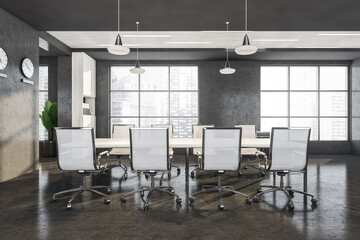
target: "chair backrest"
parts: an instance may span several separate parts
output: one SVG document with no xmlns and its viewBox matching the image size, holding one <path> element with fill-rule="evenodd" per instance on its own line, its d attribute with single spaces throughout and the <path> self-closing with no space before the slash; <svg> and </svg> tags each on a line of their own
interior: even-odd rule
<svg viewBox="0 0 360 240">
<path fill-rule="evenodd" d="M 58 165 L 61 170 L 90 171 L 97 170 L 94 137 L 93 128 L 55 128 L 56 134 L 58 154 Z"/>
<path fill-rule="evenodd" d="M 240 128 L 238 127 L 242 128 L 242 138 L 256 138 L 256 126 L 254 125 L 236 125 L 233 127 Z"/>
<path fill-rule="evenodd" d="M 132 170 L 137 171 L 166 171 L 170 169 L 169 151 L 169 147 L 168 128 L 130 128 L 130 137 L 131 159 L 131 166 Z"/>
<path fill-rule="evenodd" d="M 277 171 L 277 170 L 292 171 L 301 171 L 305 169 L 307 165 L 308 155 L 308 147 L 311 128 L 272 128 L 270 154 L 271 161 L 270 170 Z"/>
<path fill-rule="evenodd" d="M 206 128 L 212 128 L 216 125 L 212 124 L 208 124 L 210 125 L 193 125 L 193 138 L 202 138 L 203 136 L 203 129 Z"/>
<path fill-rule="evenodd" d="M 205 128 L 203 131 L 203 156 L 202 160 L 201 169 L 206 170 L 213 170 L 217 171 L 222 170 L 227 170 L 236 171 L 240 169 L 241 151 L 241 136 L 242 128 Z"/>
<path fill-rule="evenodd" d="M 173 125 L 169 124 L 152 124 L 151 127 L 158 128 L 168 128 L 169 130 L 169 138 L 172 138 L 173 136 Z"/>
<path fill-rule="evenodd" d="M 133 124 L 115 124 L 114 126 L 113 124 L 112 138 L 129 138 L 129 130 L 131 127 L 135 127 L 135 125 Z"/>
</svg>

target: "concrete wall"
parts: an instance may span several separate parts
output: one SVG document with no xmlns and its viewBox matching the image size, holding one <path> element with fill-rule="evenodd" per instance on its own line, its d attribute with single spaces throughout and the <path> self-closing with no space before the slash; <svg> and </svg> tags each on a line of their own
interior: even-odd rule
<svg viewBox="0 0 360 240">
<path fill-rule="evenodd" d="M 351 106 L 352 110 L 351 117 L 351 121 L 352 149 L 354 154 L 360 154 L 360 59 L 353 61 L 352 68 L 352 83 L 351 87 L 352 89 L 351 100 L 352 98 Z"/>
<path fill-rule="evenodd" d="M 72 61 L 71 56 L 60 56 L 57 61 L 58 63 L 58 80 L 57 84 L 58 94 L 58 123 L 59 127 L 72 127 Z"/>
<path fill-rule="evenodd" d="M 7 74 L 7 78 L 0 78 L 0 182 L 31 172 L 38 169 L 39 152 L 38 141 L 38 87 L 39 45 L 39 36 L 37 31 L 17 18 L 0 8 L 0 46 L 7 52 L 9 59 L 9 63 L 6 69 L 2 73 Z M 35 68 L 35 73 L 31 80 L 35 81 L 33 86 L 19 81 L 24 77 L 20 69 L 21 59 L 28 57 L 33 61 Z"/>
<path fill-rule="evenodd" d="M 230 65 L 236 69 L 236 73 L 232 75 L 223 75 L 219 74 L 219 69 L 223 68 L 225 62 L 221 61 L 143 61 L 142 64 L 161 65 L 182 65 L 187 64 L 199 66 L 199 122 L 206 124 L 212 123 L 218 126 L 231 126 L 235 124 L 255 124 L 259 130 L 260 124 L 260 66 L 264 64 L 297 64 L 293 62 L 272 62 L 250 61 L 232 61 Z M 97 133 L 97 137 L 109 137 L 110 128 L 109 123 L 109 87 L 110 72 L 109 70 L 111 65 L 134 65 L 133 61 L 129 62 L 121 61 L 97 61 L 97 96 L 96 101 Z M 351 141 L 344 142 L 311 142 L 308 150 L 312 153 L 351 153 Z M 319 64 L 319 62 L 314 62 L 314 64 Z"/>
</svg>

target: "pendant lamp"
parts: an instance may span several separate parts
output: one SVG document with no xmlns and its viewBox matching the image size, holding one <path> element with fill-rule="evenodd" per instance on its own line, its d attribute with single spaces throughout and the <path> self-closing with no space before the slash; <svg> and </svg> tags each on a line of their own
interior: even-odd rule
<svg viewBox="0 0 360 240">
<path fill-rule="evenodd" d="M 228 48 L 226 48 L 226 59 L 225 66 L 224 68 L 219 70 L 221 74 L 231 74 L 235 73 L 236 70 L 230 67 L 230 63 L 228 59 Z M 226 29 L 228 33 L 228 28 L 229 22 L 226 22 Z"/>
<path fill-rule="evenodd" d="M 138 46 L 139 44 L 138 39 L 139 23 L 140 22 L 136 22 L 137 26 L 137 54 L 135 66 L 134 68 L 130 69 L 130 72 L 134 74 L 142 74 L 146 71 L 142 68 L 141 68 L 139 60 Z"/>
</svg>

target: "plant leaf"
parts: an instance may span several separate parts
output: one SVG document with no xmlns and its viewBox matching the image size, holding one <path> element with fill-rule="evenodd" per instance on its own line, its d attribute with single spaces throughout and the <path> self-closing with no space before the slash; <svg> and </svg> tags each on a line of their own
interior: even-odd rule
<svg viewBox="0 0 360 240">
<path fill-rule="evenodd" d="M 52 131 L 54 128 L 53 124 L 52 124 L 50 116 L 44 111 L 43 110 L 41 118 L 43 126 L 45 127 L 48 132 Z"/>
<path fill-rule="evenodd" d="M 48 114 L 51 120 L 53 127 L 57 127 L 58 125 L 58 105 L 55 103 L 53 103 L 50 108 L 48 112 Z"/>
<path fill-rule="evenodd" d="M 44 111 L 48 113 L 53 103 L 49 100 L 48 100 L 45 102 Z"/>
</svg>

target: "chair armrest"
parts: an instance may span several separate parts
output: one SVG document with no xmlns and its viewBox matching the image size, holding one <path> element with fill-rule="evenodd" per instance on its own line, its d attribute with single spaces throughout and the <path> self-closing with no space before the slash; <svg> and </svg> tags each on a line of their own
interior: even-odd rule
<svg viewBox="0 0 360 240">
<path fill-rule="evenodd" d="M 203 159 L 202 155 L 198 155 L 198 164 L 200 169 L 204 168 L 203 167 L 203 163 L 202 159 Z"/>
<path fill-rule="evenodd" d="M 169 164 L 168 169 L 172 170 L 171 169 L 172 165 L 173 155 L 169 155 Z"/>
<path fill-rule="evenodd" d="M 99 152 L 98 158 L 98 162 L 97 162 L 99 170 L 101 167 L 101 160 L 102 156 L 106 155 L 106 159 L 105 166 L 104 165 L 105 169 L 108 165 L 108 163 L 110 152 L 108 151 L 104 151 L 100 153 Z"/>
</svg>

